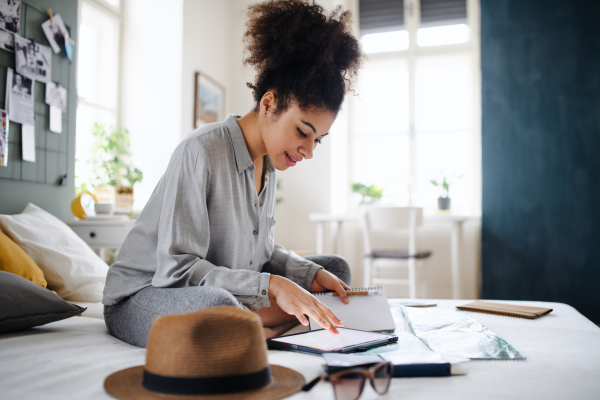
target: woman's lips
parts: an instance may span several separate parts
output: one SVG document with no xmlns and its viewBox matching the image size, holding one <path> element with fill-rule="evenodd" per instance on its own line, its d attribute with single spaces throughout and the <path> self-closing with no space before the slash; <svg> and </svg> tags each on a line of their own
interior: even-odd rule
<svg viewBox="0 0 600 400">
<path fill-rule="evenodd" d="M 285 153 L 285 159 L 288 166 L 292 167 L 296 165 L 297 163 L 297 161 L 292 161 L 292 157 L 286 152 Z"/>
</svg>

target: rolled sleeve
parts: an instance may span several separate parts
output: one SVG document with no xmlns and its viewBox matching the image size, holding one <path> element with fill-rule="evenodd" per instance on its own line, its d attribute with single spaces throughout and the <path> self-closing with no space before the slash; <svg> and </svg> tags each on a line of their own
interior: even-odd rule
<svg viewBox="0 0 600 400">
<path fill-rule="evenodd" d="M 321 266 L 302 257 L 291 251 L 288 252 L 283 246 L 276 244 L 270 260 L 270 265 L 273 269 L 273 272 L 286 278 L 294 282 L 308 291 L 310 291 L 314 277 L 318 270 L 323 268 Z"/>
<path fill-rule="evenodd" d="M 251 295 L 234 295 L 240 302 L 246 306 L 252 311 L 256 311 L 264 307 L 269 307 L 271 304 L 270 299 L 268 293 L 269 289 L 270 275 L 269 273 L 260 273 L 260 278 L 257 286 L 253 286 L 257 289 L 255 294 Z"/>
</svg>

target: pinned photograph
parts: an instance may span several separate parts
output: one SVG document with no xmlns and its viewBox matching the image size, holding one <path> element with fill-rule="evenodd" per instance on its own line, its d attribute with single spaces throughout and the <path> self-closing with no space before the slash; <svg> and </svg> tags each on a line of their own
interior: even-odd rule
<svg viewBox="0 0 600 400">
<path fill-rule="evenodd" d="M 50 19 L 43 23 L 41 26 L 51 46 L 54 53 L 58 53 L 65 49 L 66 44 L 69 38 L 69 34 L 67 29 L 63 21 L 61 16 L 57 14 Z"/>
<path fill-rule="evenodd" d="M 55 83 L 49 82 L 46 85 L 46 91 L 45 102 L 49 105 L 60 109 L 64 113 L 66 113 L 67 99 L 67 89 Z"/>
<path fill-rule="evenodd" d="M 30 95 L 32 92 L 32 80 L 25 77 L 18 73 L 13 74 L 12 87 L 12 93 L 27 95 Z"/>
<path fill-rule="evenodd" d="M 14 34 L 11 32 L 4 29 L 0 28 L 0 48 L 11 52 L 14 52 Z"/>
<path fill-rule="evenodd" d="M 21 0 L 0 0 L 0 27 L 8 31 L 19 34 L 20 13 L 21 7 Z"/>
<path fill-rule="evenodd" d="M 34 124 L 33 91 L 33 80 L 14 71 L 10 68 L 7 69 L 7 88 L 11 89 L 6 91 L 6 107 L 8 112 L 9 120 L 23 124 L 35 125 Z"/>
<path fill-rule="evenodd" d="M 224 88 L 212 79 L 203 74 L 196 72 L 195 77 L 195 93 L 194 116 L 194 127 L 197 128 L 205 124 L 221 121 L 224 117 Z"/>
<path fill-rule="evenodd" d="M 16 71 L 31 78 L 46 82 L 51 79 L 51 60 L 52 52 L 50 47 L 44 46 L 23 38 L 18 35 L 15 35 L 15 61 Z"/>
</svg>

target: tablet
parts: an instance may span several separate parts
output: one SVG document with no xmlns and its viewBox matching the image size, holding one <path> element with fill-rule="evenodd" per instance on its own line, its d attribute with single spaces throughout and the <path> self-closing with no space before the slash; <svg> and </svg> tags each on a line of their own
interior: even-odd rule
<svg viewBox="0 0 600 400">
<path fill-rule="evenodd" d="M 267 343 L 269 347 L 274 348 L 294 350 L 319 354 L 331 352 L 346 353 L 360 351 L 396 342 L 398 341 L 398 336 L 344 328 L 337 328 L 340 335 L 334 335 L 326 330 L 321 330 L 301 333 L 287 336 L 268 339 Z"/>
</svg>

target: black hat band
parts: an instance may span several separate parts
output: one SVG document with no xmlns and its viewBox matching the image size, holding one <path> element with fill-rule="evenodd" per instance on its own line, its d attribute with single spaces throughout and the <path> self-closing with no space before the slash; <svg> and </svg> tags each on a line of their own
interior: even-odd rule
<svg viewBox="0 0 600 400">
<path fill-rule="evenodd" d="M 142 384 L 143 387 L 149 390 L 166 394 L 187 395 L 204 395 L 227 394 L 253 390 L 261 388 L 269 384 L 272 380 L 270 366 L 267 367 L 257 372 L 248 374 L 240 375 L 217 377 L 200 377 L 196 378 L 170 377 L 154 374 L 144 370 Z"/>
</svg>

